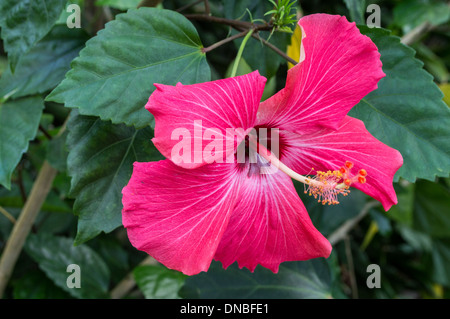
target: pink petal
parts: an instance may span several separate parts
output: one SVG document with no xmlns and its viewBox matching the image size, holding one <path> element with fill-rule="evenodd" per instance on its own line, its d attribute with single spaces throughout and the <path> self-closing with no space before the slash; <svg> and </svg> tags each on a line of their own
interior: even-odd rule
<svg viewBox="0 0 450 319">
<path fill-rule="evenodd" d="M 224 162 L 226 157 L 234 152 L 235 146 L 241 142 L 246 134 L 255 124 L 257 111 L 266 80 L 256 71 L 246 75 L 209 82 L 191 85 L 183 85 L 179 84 L 175 87 L 157 84 L 157 89 L 150 97 L 146 107 L 155 117 L 155 137 L 152 142 L 164 156 L 184 168 L 194 168 L 213 161 Z M 219 131 L 214 134 L 215 139 L 222 141 L 222 149 L 217 149 L 213 155 L 209 157 L 202 152 L 207 144 L 211 143 L 211 140 L 203 140 L 206 129 L 215 129 Z M 190 150 L 186 148 L 179 152 L 186 156 L 181 159 L 172 153 L 173 147 L 181 141 L 180 134 L 189 134 Z M 235 139 L 228 136 L 226 130 L 236 128 L 242 129 L 242 134 Z M 228 140 L 236 145 L 226 148 Z"/>
<path fill-rule="evenodd" d="M 299 24 L 302 29 L 303 37 L 301 47 L 300 63 L 288 71 L 286 87 L 271 98 L 263 102 L 258 112 L 258 124 L 274 127 L 300 133 L 313 131 L 321 127 L 336 128 L 347 113 L 354 106 L 366 95 L 377 88 L 377 82 L 386 75 L 382 72 L 382 65 L 377 47 L 368 37 L 361 34 L 354 23 L 349 23 L 345 17 L 322 14 L 313 14 L 300 19 Z"/>
<path fill-rule="evenodd" d="M 338 170 L 347 160 L 354 163 L 353 173 L 357 175 L 358 169 L 365 169 L 368 175 L 365 184 L 356 183 L 352 185 L 382 203 L 386 212 L 393 205 L 397 203 L 397 198 L 393 186 L 393 179 L 396 172 L 403 164 L 402 156 L 398 151 L 384 144 L 371 135 L 366 129 L 363 122 L 352 117 L 346 116 L 336 131 L 329 129 L 323 129 L 314 133 L 301 135 L 284 131 L 280 133 L 285 144 L 282 161 L 289 167 L 300 174 L 309 174 L 312 168 L 323 171 Z"/>
<path fill-rule="evenodd" d="M 208 269 L 223 233 L 227 227 L 228 221 L 235 203 L 240 183 L 234 164 L 210 164 L 196 169 L 188 170 L 179 167 L 168 160 L 146 163 L 135 163 L 133 173 L 128 185 L 123 190 L 123 209 L 122 214 L 123 224 L 127 229 L 129 239 L 133 246 L 140 250 L 144 251 L 169 268 L 180 271 L 188 275 L 192 275 Z"/>
<path fill-rule="evenodd" d="M 331 252 L 331 245 L 313 225 L 305 208 L 296 191 L 290 178 L 280 171 L 273 174 L 247 176 L 247 172 L 243 171 L 246 177 L 242 183 L 239 200 L 230 219 L 229 225 L 220 243 L 214 259 L 220 260 L 225 268 L 237 260 L 239 267 L 246 267 L 252 271 L 260 264 L 276 273 L 280 263 L 286 261 L 305 260 L 318 257 L 328 257 Z"/>
</svg>

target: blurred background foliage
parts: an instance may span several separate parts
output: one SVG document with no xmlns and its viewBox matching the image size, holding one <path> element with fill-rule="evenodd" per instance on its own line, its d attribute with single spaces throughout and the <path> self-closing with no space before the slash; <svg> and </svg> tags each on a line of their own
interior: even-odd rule
<svg viewBox="0 0 450 319">
<path fill-rule="evenodd" d="M 12 175 L 11 190 L 0 185 L 0 252 L 4 248 L 44 159 L 58 169 L 58 173 L 28 237 L 5 292 L 5 298 L 276 298 L 450 298 L 450 178 L 438 177 L 433 180 L 419 179 L 415 182 L 401 179 L 394 184 L 400 202 L 387 213 L 361 192 L 355 191 L 338 206 L 319 206 L 303 193 L 303 186 L 296 185 L 316 227 L 326 236 L 333 239 L 333 251 L 330 259 L 283 263 L 277 276 L 259 266 L 253 274 L 234 265 L 225 271 L 218 262 L 213 262 L 210 271 L 189 278 L 146 259 L 146 255 L 130 245 L 123 227 L 83 238 L 77 246 L 72 245 L 77 234 L 77 214 L 74 210 L 75 199 L 71 195 L 71 178 L 67 171 L 67 145 L 77 144 L 65 134 L 57 136 L 69 112 L 62 104 L 46 101 L 36 134 Z M 391 35 L 404 37 L 421 28 L 409 44 L 443 93 L 445 102 L 450 105 L 450 9 L 448 1 L 423 0 L 337 1 L 310 0 L 295 4 L 299 16 L 315 13 L 341 14 L 362 25 L 370 14 L 364 11 L 368 4 L 378 4 L 381 9 L 381 27 L 392 31 Z M 118 14 L 142 3 L 135 0 L 77 0 L 82 9 L 82 28 L 71 40 L 64 30 L 56 28 L 40 42 L 17 64 L 15 81 L 23 85 L 21 92 L 28 96 L 27 91 L 46 95 L 63 79 L 71 60 L 76 57 L 87 39 L 92 37 Z M 238 71 L 238 75 L 257 69 L 269 79 L 264 99 L 284 87 L 288 65 L 284 59 L 255 40 L 247 44 Z M 269 19 L 263 15 L 273 7 L 269 1 L 231 1 L 209 0 L 209 9 L 213 16 L 250 21 L 249 11 L 252 19 Z M 237 39 L 210 52 L 207 57 L 213 80 L 228 76 L 240 43 Z M 204 21 L 193 21 L 205 48 L 232 34 L 229 27 Z M 195 1 L 165 0 L 161 3 L 153 1 L 154 5 L 188 14 L 204 13 L 204 1 Z M 72 263 L 79 264 L 82 270 L 82 289 L 68 289 L 66 266 Z M 12 84 L 7 56 L 0 42 L 0 91 Z M 381 288 L 369 289 L 366 284 L 369 264 L 378 264 L 381 269 Z M 268 40 L 286 53 L 292 33 L 275 32 Z M 41 75 L 38 92 L 33 87 L 33 74 Z M 130 128 L 123 126 L 113 134 L 129 134 Z M 160 156 L 153 148 L 146 153 L 156 159 Z M 68 13 L 63 12 L 57 23 L 64 24 Z M 46 63 L 53 69 L 50 73 L 41 72 Z M 95 122 L 94 126 L 101 130 L 104 124 Z M 342 233 L 343 225 L 348 225 L 348 230 Z M 58 48 L 64 50 L 62 58 Z M 57 57 L 60 64 L 53 63 Z"/>
</svg>

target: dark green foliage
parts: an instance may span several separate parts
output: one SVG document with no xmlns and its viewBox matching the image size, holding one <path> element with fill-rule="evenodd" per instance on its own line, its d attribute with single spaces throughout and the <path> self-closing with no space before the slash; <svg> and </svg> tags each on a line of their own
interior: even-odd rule
<svg viewBox="0 0 450 319">
<path fill-rule="evenodd" d="M 147 162 L 164 159 L 152 144 L 154 118 L 144 107 L 157 82 L 174 86 L 177 82 L 190 84 L 228 77 L 242 37 L 209 51 L 203 49 L 243 30 L 228 25 L 182 16 L 204 13 L 205 1 L 185 8 L 186 1 L 166 0 L 156 8 L 136 8 L 142 1 L 128 0 L 67 1 L 59 0 L 1 0 L 0 8 L 0 249 L 2 253 L 27 200 L 42 164 L 47 161 L 58 173 L 41 207 L 4 293 L 4 298 L 37 299 L 109 298 L 123 279 L 135 281 L 136 285 L 118 296 L 124 298 L 173 299 L 177 298 L 286 299 L 321 298 L 449 298 L 450 291 L 450 108 L 442 101 L 445 83 L 450 77 L 450 8 L 446 2 L 436 0 L 326 1 L 208 0 L 211 16 L 259 25 L 274 24 L 276 29 L 257 32 L 258 36 L 285 52 L 298 15 L 324 13 L 344 15 L 377 45 L 386 75 L 378 84 L 378 89 L 365 97 L 349 114 L 362 120 L 375 137 L 401 152 L 404 162 L 393 181 L 399 203 L 386 212 L 363 193 L 355 190 L 337 206 L 323 206 L 303 194 L 303 185 L 295 184 L 315 226 L 329 239 L 344 226 L 357 220 L 346 233 L 334 242 L 331 258 L 282 263 L 277 275 L 259 265 L 253 273 L 234 264 L 225 270 L 220 262 L 213 261 L 208 272 L 189 277 L 155 262 L 139 264 L 148 256 L 131 246 L 122 222 L 122 188 L 128 183 L 135 161 Z M 242 74 L 257 70 L 269 80 L 264 99 L 285 86 L 287 60 L 256 39 L 250 38 L 244 50 L 237 74 Z M 68 2 L 80 5 L 82 29 L 69 29 L 66 24 Z M 381 29 L 366 27 L 367 7 L 376 3 L 381 9 Z M 370 264 L 380 265 L 381 288 L 370 289 L 366 284 Z M 79 265 L 81 269 L 81 288 L 68 288 L 69 264 Z M 403 45 L 405 33 L 424 26 L 420 36 Z"/>
</svg>

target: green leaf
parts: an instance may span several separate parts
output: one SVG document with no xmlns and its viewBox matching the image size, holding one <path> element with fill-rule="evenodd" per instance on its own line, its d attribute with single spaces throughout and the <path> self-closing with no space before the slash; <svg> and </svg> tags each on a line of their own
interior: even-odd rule
<svg viewBox="0 0 450 319">
<path fill-rule="evenodd" d="M 415 250 L 419 252 L 431 252 L 433 249 L 433 241 L 431 237 L 427 234 L 417 231 L 410 227 L 403 224 L 399 223 L 395 225 L 397 229 L 402 238 Z"/>
<path fill-rule="evenodd" d="M 373 135 L 384 143 L 400 151 L 403 157 L 404 163 L 395 176 L 397 182 L 401 177 L 413 183 L 418 178 L 434 180 L 435 176 L 448 176 L 450 171 L 450 110 L 442 100 L 443 94 L 433 81 L 433 77 L 422 68 L 423 63 L 414 58 L 414 50 L 400 43 L 400 38 L 390 35 L 386 30 L 362 26 L 361 31 L 372 39 L 379 49 L 386 77 L 380 80 L 378 84 L 378 89 L 367 95 L 349 114 L 364 121 L 367 128 Z"/>
<path fill-rule="evenodd" d="M 70 63 L 78 54 L 88 37 L 86 33 L 80 29 L 70 29 L 63 25 L 58 25 L 53 28 L 47 36 L 40 41 L 27 53 L 23 55 L 17 65 L 14 74 L 9 69 L 3 74 L 0 80 L 0 95 L 4 95 L 16 89 L 16 92 L 11 96 L 15 98 L 45 92 L 52 89 L 62 81 L 66 72 L 70 69 Z"/>
<path fill-rule="evenodd" d="M 1 36 L 4 41 L 5 50 L 7 51 L 11 69 L 14 72 L 16 64 L 21 56 L 26 53 L 40 40 L 47 34 L 58 19 L 66 3 L 66 0 L 43 0 L 39 1 L 27 0 L 4 0 L 0 2 L 0 26 L 2 30 Z"/>
<path fill-rule="evenodd" d="M 69 299 L 72 297 L 70 295 L 58 287 L 54 285 L 52 281 L 41 271 L 36 269 L 37 270 L 30 271 L 20 278 L 12 282 L 14 299 Z"/>
<path fill-rule="evenodd" d="M 0 76 L 9 68 L 7 58 L 3 56 L 0 56 Z"/>
<path fill-rule="evenodd" d="M 236 263 L 232 265 L 225 271 L 219 262 L 213 262 L 207 273 L 203 273 L 187 278 L 185 285 L 179 293 L 183 298 L 240 299 L 307 299 L 311 298 L 314 299 L 331 298 L 332 274 L 326 259 L 318 258 L 309 261 L 287 262 L 281 264 L 277 274 L 272 273 L 270 270 L 258 266 L 253 273 L 245 269 L 239 269 Z"/>
<path fill-rule="evenodd" d="M 402 26 L 405 33 L 424 22 L 427 22 L 433 25 L 438 25 L 447 22 L 450 18 L 450 6 L 445 1 L 435 0 L 403 0 L 393 9 L 394 21 L 397 25 Z"/>
<path fill-rule="evenodd" d="M 394 184 L 394 188 L 397 194 L 398 204 L 393 206 L 392 207 L 387 215 L 390 218 L 411 227 L 413 223 L 413 213 L 414 191 L 415 185 L 408 183 L 408 185 L 402 186 L 400 182 L 399 184 Z"/>
<path fill-rule="evenodd" d="M 46 232 L 52 234 L 60 234 L 68 231 L 72 231 L 75 224 L 76 226 L 76 218 L 73 214 L 71 210 L 68 212 L 57 212 L 41 211 L 36 220 L 35 224 L 37 229 L 41 232 Z"/>
<path fill-rule="evenodd" d="M 365 20 L 364 18 L 366 7 L 366 5 L 365 0 L 344 0 L 345 3 L 349 11 L 351 19 L 357 24 L 365 24 Z"/>
<path fill-rule="evenodd" d="M 133 274 L 136 282 L 146 299 L 174 299 L 178 298 L 178 292 L 184 283 L 187 276 L 179 272 L 160 266 L 146 265 L 144 266 L 139 266 L 134 269 Z"/>
<path fill-rule="evenodd" d="M 424 62 L 424 68 L 434 76 L 437 82 L 444 83 L 448 81 L 449 77 L 449 72 L 445 63 L 443 58 L 442 59 L 436 54 L 426 45 L 422 43 L 418 43 L 413 47 L 417 52 L 417 56 L 420 60 Z"/>
<path fill-rule="evenodd" d="M 154 134 L 150 128 L 138 130 L 124 125 L 114 125 L 109 122 L 102 121 L 98 118 L 72 114 L 67 126 L 68 131 L 67 144 L 69 151 L 67 163 L 68 174 L 71 178 L 71 196 L 75 198 L 74 211 L 78 218 L 78 230 L 75 243 L 79 244 L 92 238 L 102 232 L 108 233 L 121 225 L 122 196 L 121 191 L 130 178 L 134 161 L 146 162 L 162 158 L 150 141 Z"/>
<path fill-rule="evenodd" d="M 120 282 L 124 277 L 128 275 L 130 267 L 130 257 L 119 239 L 113 236 L 99 236 L 93 241 L 89 243 L 90 247 L 96 251 L 102 258 L 107 264 L 110 270 L 111 277 L 111 281 L 116 282 Z"/>
<path fill-rule="evenodd" d="M 414 219 L 413 227 L 417 230 L 426 233 L 436 238 L 450 237 L 450 190 L 440 184 L 427 181 L 418 181 L 415 186 L 414 209 L 413 221 Z"/>
<path fill-rule="evenodd" d="M 63 172 L 67 169 L 67 160 L 68 152 L 65 145 L 67 136 L 67 130 L 65 132 L 49 141 L 47 148 L 47 154 L 46 158 L 50 164 L 52 166 L 58 170 L 58 171 Z"/>
<path fill-rule="evenodd" d="M 372 209 L 369 212 L 373 222 L 376 226 L 376 230 L 375 233 L 379 233 L 383 236 L 387 236 L 391 234 L 392 232 L 392 225 L 390 220 L 388 217 L 389 214 L 387 214 L 383 211 L 382 213 L 380 210 Z"/>
<path fill-rule="evenodd" d="M 432 261 L 430 267 L 430 274 L 435 282 L 449 286 L 450 284 L 450 272 L 448 266 L 450 262 L 450 209 L 450 197 L 449 184 L 432 182 L 424 180 L 421 180 L 414 184 L 414 196 L 411 200 L 413 208 L 411 225 L 408 227 L 403 224 L 399 224 L 398 227 L 402 236 L 415 250 L 431 255 Z"/>
<path fill-rule="evenodd" d="M 432 275 L 434 280 L 438 283 L 443 284 L 450 287 L 450 269 L 448 266 L 450 263 L 450 239 L 448 238 L 446 239 L 442 239 L 438 240 L 438 239 L 433 240 L 433 247 L 432 254 L 433 266 Z"/>
<path fill-rule="evenodd" d="M 38 97 L 30 97 L 17 100 L 10 100 L 4 103 L 0 102 L 0 183 L 8 189 L 11 187 L 11 175 L 21 158 L 23 153 L 27 151 L 29 145 L 29 141 L 33 139 L 36 135 L 44 104 L 42 98 Z"/>
<path fill-rule="evenodd" d="M 210 69 L 201 50 L 202 45 L 194 26 L 180 14 L 173 11 L 144 7 L 137 10 L 131 9 L 126 13 L 120 14 L 93 38 L 88 41 L 78 57 L 72 63 L 72 70 L 67 73 L 64 81 L 48 96 L 47 100 L 64 103 L 66 107 L 78 108 L 80 114 L 98 116 L 104 120 L 110 120 L 114 123 L 123 123 L 140 128 L 153 124 L 153 117 L 144 107 L 149 97 L 154 90 L 154 83 L 174 85 L 178 82 L 189 84 L 210 80 Z"/>
<path fill-rule="evenodd" d="M 40 233 L 42 234 L 29 236 L 25 246 L 26 251 L 53 282 L 59 287 L 74 297 L 79 298 L 106 298 L 109 285 L 109 270 L 107 266 L 94 250 L 85 245 L 74 247 L 71 239 L 63 237 L 53 236 L 46 233 Z M 77 264 L 80 268 L 80 288 L 69 288 L 67 284 L 67 279 L 73 272 L 67 272 L 67 267 L 72 264 Z"/>
<path fill-rule="evenodd" d="M 94 5 L 101 6 L 108 6 L 121 10 L 125 10 L 133 8 L 137 8 L 138 4 L 143 0 L 97 0 Z"/>
</svg>

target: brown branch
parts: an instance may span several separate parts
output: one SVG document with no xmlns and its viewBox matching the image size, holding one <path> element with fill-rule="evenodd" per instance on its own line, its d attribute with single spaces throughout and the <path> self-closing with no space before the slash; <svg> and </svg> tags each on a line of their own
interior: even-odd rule
<svg viewBox="0 0 450 319">
<path fill-rule="evenodd" d="M 130 273 L 126 275 L 122 281 L 120 281 L 118 285 L 113 289 L 112 289 L 110 293 L 111 299 L 120 299 L 123 297 L 133 289 L 136 284 L 134 277 L 133 272 L 130 272 Z M 152 257 L 148 256 L 137 266 L 148 265 L 156 265 L 157 261 Z"/>
<path fill-rule="evenodd" d="M 423 35 L 423 34 L 432 29 L 432 25 L 428 22 L 424 22 L 407 33 L 401 38 L 401 42 L 406 45 L 410 45 L 414 43 L 420 39 Z"/>
<path fill-rule="evenodd" d="M 8 239 L 5 247 L 0 259 L 0 299 L 1 299 L 11 276 L 18 258 L 22 250 L 28 235 L 33 226 L 35 220 L 47 196 L 51 189 L 54 180 L 57 174 L 57 170 L 50 165 L 47 160 L 44 162 L 33 185 L 30 193 Z M 63 124 L 56 137 L 61 136 L 65 130 L 69 115 Z"/>
<path fill-rule="evenodd" d="M 144 7 L 155 7 L 164 0 L 143 0 L 138 4 L 137 8 Z"/>
<path fill-rule="evenodd" d="M 248 32 L 249 31 L 244 31 L 240 33 L 239 33 L 224 39 L 208 47 L 202 49 L 203 54 L 204 53 L 214 50 L 214 49 L 241 37 L 244 37 Z"/>
<path fill-rule="evenodd" d="M 17 260 L 24 245 L 26 239 L 39 212 L 43 203 L 49 192 L 57 172 L 47 161 L 45 161 L 32 188 L 30 195 L 27 200 L 7 242 L 0 260 L 0 299 L 2 297 Z"/>
<path fill-rule="evenodd" d="M 251 36 L 258 40 L 266 46 L 285 59 L 294 65 L 298 63 L 277 47 L 272 44 L 258 35 L 257 32 L 262 31 L 268 31 L 273 29 L 273 25 L 269 24 L 261 25 L 255 25 L 249 22 L 244 21 L 221 18 L 212 16 L 208 16 L 201 14 L 188 14 L 190 15 L 185 15 L 188 19 L 195 20 L 214 22 L 230 26 L 242 32 L 230 38 L 227 38 L 220 41 L 203 50 L 203 52 L 207 52 L 225 43 L 229 42 L 228 39 L 233 40 L 245 36 L 252 27 L 255 31 Z"/>
<path fill-rule="evenodd" d="M 16 219 L 5 209 L 1 206 L 0 207 L 0 213 L 3 215 L 14 224 L 16 223 Z"/>
<path fill-rule="evenodd" d="M 414 28 L 410 31 L 401 37 L 401 42 L 406 45 L 411 45 L 418 41 L 425 33 L 435 29 L 438 25 L 432 25 L 430 22 L 426 21 Z M 450 1 L 447 1 L 447 6 L 450 7 Z"/>
<path fill-rule="evenodd" d="M 379 202 L 375 201 L 373 201 L 366 203 L 366 204 L 362 209 L 360 213 L 355 217 L 351 219 L 348 220 L 329 236 L 328 237 L 329 242 L 333 245 L 344 239 L 347 234 L 369 213 L 370 209 L 371 209 L 379 205 Z"/>
<path fill-rule="evenodd" d="M 39 125 L 39 129 L 45 136 L 48 140 L 52 140 L 53 137 L 49 134 L 47 130 L 41 125 Z"/>
<path fill-rule="evenodd" d="M 248 22 L 239 20 L 235 20 L 217 17 L 209 15 L 201 14 L 186 14 L 185 17 L 191 20 L 211 22 L 222 24 L 230 26 L 239 31 L 241 31 L 241 34 L 247 34 L 249 30 L 253 28 L 254 32 L 251 36 L 260 41 L 266 46 L 282 57 L 286 60 L 294 65 L 298 63 L 281 50 L 266 40 L 261 38 L 258 34 L 259 31 L 271 31 L 274 26 L 268 23 L 264 24 L 255 24 Z M 220 43 L 218 46 L 222 45 L 221 40 L 216 44 Z M 217 47 L 214 43 L 214 46 L 211 50 Z M 235 37 L 239 39 L 239 36 Z M 210 49 L 207 50 L 210 51 Z"/>
<path fill-rule="evenodd" d="M 345 238 L 345 251 L 347 259 L 350 282 L 352 293 L 352 298 L 354 299 L 358 299 L 358 289 L 357 285 L 353 258 L 351 250 L 351 246 L 350 239 L 348 235 L 346 235 Z"/>
<path fill-rule="evenodd" d="M 202 21 L 211 22 L 227 25 L 239 30 L 242 31 L 242 29 L 246 29 L 248 30 L 254 26 L 252 23 L 244 21 L 228 19 L 209 15 L 201 14 L 186 14 L 185 17 L 190 20 Z"/>
<path fill-rule="evenodd" d="M 18 168 L 18 176 L 17 183 L 19 187 L 19 188 L 23 203 L 25 203 L 27 199 L 27 196 L 25 188 L 23 181 L 23 176 L 22 172 L 23 168 L 23 163 L 21 163 Z"/>
<path fill-rule="evenodd" d="M 194 1 L 185 5 L 184 6 L 177 9 L 176 12 L 181 12 L 191 7 L 204 1 L 205 0 L 198 0 Z"/>
<path fill-rule="evenodd" d="M 109 6 L 104 6 L 102 7 L 103 11 L 103 15 L 105 19 L 105 23 L 106 23 L 110 21 L 114 20 L 114 17 Z"/>
<path fill-rule="evenodd" d="M 204 0 L 205 10 L 205 14 L 209 15 L 211 14 L 209 2 L 208 0 Z"/>
<path fill-rule="evenodd" d="M 254 34 L 251 36 L 260 41 L 266 46 L 282 57 L 286 60 L 294 65 L 297 65 L 295 64 L 299 63 L 290 57 L 284 52 L 274 45 L 264 39 L 262 39 L 258 34 Z"/>
</svg>

